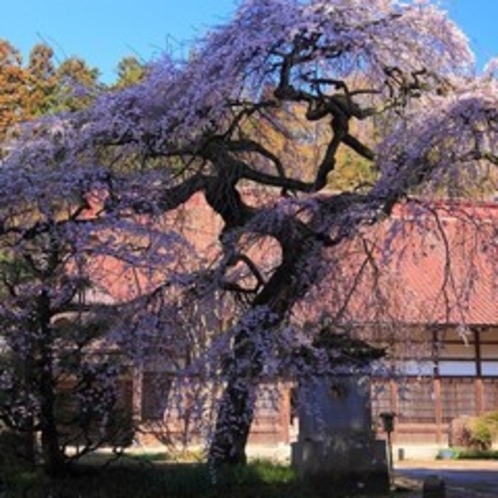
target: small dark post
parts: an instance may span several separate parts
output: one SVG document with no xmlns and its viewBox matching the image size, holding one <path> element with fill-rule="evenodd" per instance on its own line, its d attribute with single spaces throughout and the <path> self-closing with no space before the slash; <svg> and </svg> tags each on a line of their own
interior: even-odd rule
<svg viewBox="0 0 498 498">
<path fill-rule="evenodd" d="M 383 412 L 379 414 L 379 416 L 382 422 L 382 426 L 384 431 L 387 435 L 388 455 L 388 460 L 389 472 L 392 477 L 393 465 L 393 455 L 392 442 L 391 435 L 394 430 L 394 419 L 396 415 L 394 412 Z"/>
<path fill-rule="evenodd" d="M 439 477 L 440 476 L 432 475 L 427 477 L 424 481 L 423 486 L 423 498 L 446 498 L 446 489 L 444 480 Z"/>
</svg>

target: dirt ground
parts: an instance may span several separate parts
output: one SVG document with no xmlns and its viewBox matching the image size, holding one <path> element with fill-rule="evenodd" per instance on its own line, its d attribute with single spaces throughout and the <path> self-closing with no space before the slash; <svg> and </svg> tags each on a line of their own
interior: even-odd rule
<svg viewBox="0 0 498 498">
<path fill-rule="evenodd" d="M 409 490 L 401 496 L 405 498 L 422 498 L 422 484 L 425 478 L 433 474 L 444 480 L 446 488 L 446 498 L 498 498 L 498 462 L 485 460 L 464 460 L 460 461 L 448 460 L 425 460 L 423 461 L 404 461 L 396 463 L 395 468 L 396 484 Z"/>
</svg>

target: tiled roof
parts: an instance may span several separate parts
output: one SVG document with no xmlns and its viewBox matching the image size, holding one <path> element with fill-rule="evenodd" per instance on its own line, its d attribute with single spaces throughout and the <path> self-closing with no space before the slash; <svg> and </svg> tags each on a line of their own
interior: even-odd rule
<svg viewBox="0 0 498 498">
<path fill-rule="evenodd" d="M 475 325 L 484 324 L 498 324 L 498 279 L 496 263 L 498 252 L 498 203 L 432 202 L 428 205 L 418 201 L 399 206 L 392 217 L 372 227 L 363 228 L 359 237 L 331 250 L 328 255 L 330 265 L 318 288 L 309 295 L 314 307 L 318 306 L 345 321 L 353 323 L 390 322 Z M 215 254 L 219 249 L 217 235 L 221 222 L 207 207 L 201 196 L 197 195 L 177 212 L 165 226 L 172 223 L 177 227 L 183 223 L 185 235 L 197 254 Z M 94 265 L 94 279 L 100 288 L 120 302 L 133 297 L 150 287 L 151 279 L 142 271 L 109 258 L 100 258 Z M 268 261 L 268 250 L 260 250 L 261 258 Z M 186 268 L 193 260 L 186 257 L 181 263 Z M 276 260 L 281 254 L 275 253 Z"/>
<path fill-rule="evenodd" d="M 498 286 L 496 261 L 498 253 L 498 204 L 472 204 L 460 202 L 432 203 L 429 207 L 417 202 L 400 206 L 392 217 L 380 224 L 362 231 L 361 238 L 343 245 L 338 253 L 330 256 L 334 259 L 330 274 L 321 284 L 322 292 L 328 286 L 333 297 L 329 302 L 332 312 L 351 322 L 392 322 L 472 325 L 498 324 Z"/>
</svg>

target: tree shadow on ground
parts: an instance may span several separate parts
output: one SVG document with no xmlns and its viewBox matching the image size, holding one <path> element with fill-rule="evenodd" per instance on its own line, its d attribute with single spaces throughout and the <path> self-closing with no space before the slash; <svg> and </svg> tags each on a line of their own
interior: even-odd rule
<svg viewBox="0 0 498 498">
<path fill-rule="evenodd" d="M 125 460 L 103 468 L 94 464 L 77 464 L 65 478 L 49 479 L 38 471 L 24 472 L 6 477 L 3 497 L 46 498 L 206 498 L 326 498 L 374 497 L 372 494 L 362 495 L 361 490 L 353 491 L 333 484 L 316 486 L 311 483 L 302 483 L 288 466 L 272 464 L 265 462 L 255 462 L 243 467 L 228 467 L 215 473 L 208 465 L 201 463 L 184 463 L 154 462 L 139 460 Z M 387 498 L 398 494 L 383 494 L 379 498 Z"/>
</svg>

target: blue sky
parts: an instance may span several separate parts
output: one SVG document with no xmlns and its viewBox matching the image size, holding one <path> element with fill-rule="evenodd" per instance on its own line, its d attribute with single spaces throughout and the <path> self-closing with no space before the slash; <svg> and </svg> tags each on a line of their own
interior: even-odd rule
<svg viewBox="0 0 498 498">
<path fill-rule="evenodd" d="M 44 41 L 51 45 L 60 59 L 73 55 L 82 56 L 90 65 L 100 68 L 104 82 L 114 81 L 116 64 L 123 56 L 133 54 L 144 60 L 149 60 L 167 49 L 180 53 L 182 49 L 180 42 L 186 42 L 200 35 L 209 27 L 228 19 L 235 8 L 237 0 L 0 0 L 0 38 L 6 38 L 26 55 L 34 44 Z M 481 65 L 492 56 L 498 55 L 498 30 L 495 23 L 498 18 L 498 0 L 443 0 L 443 5 L 449 9 L 451 15 L 464 29 L 470 38 Z"/>
</svg>

